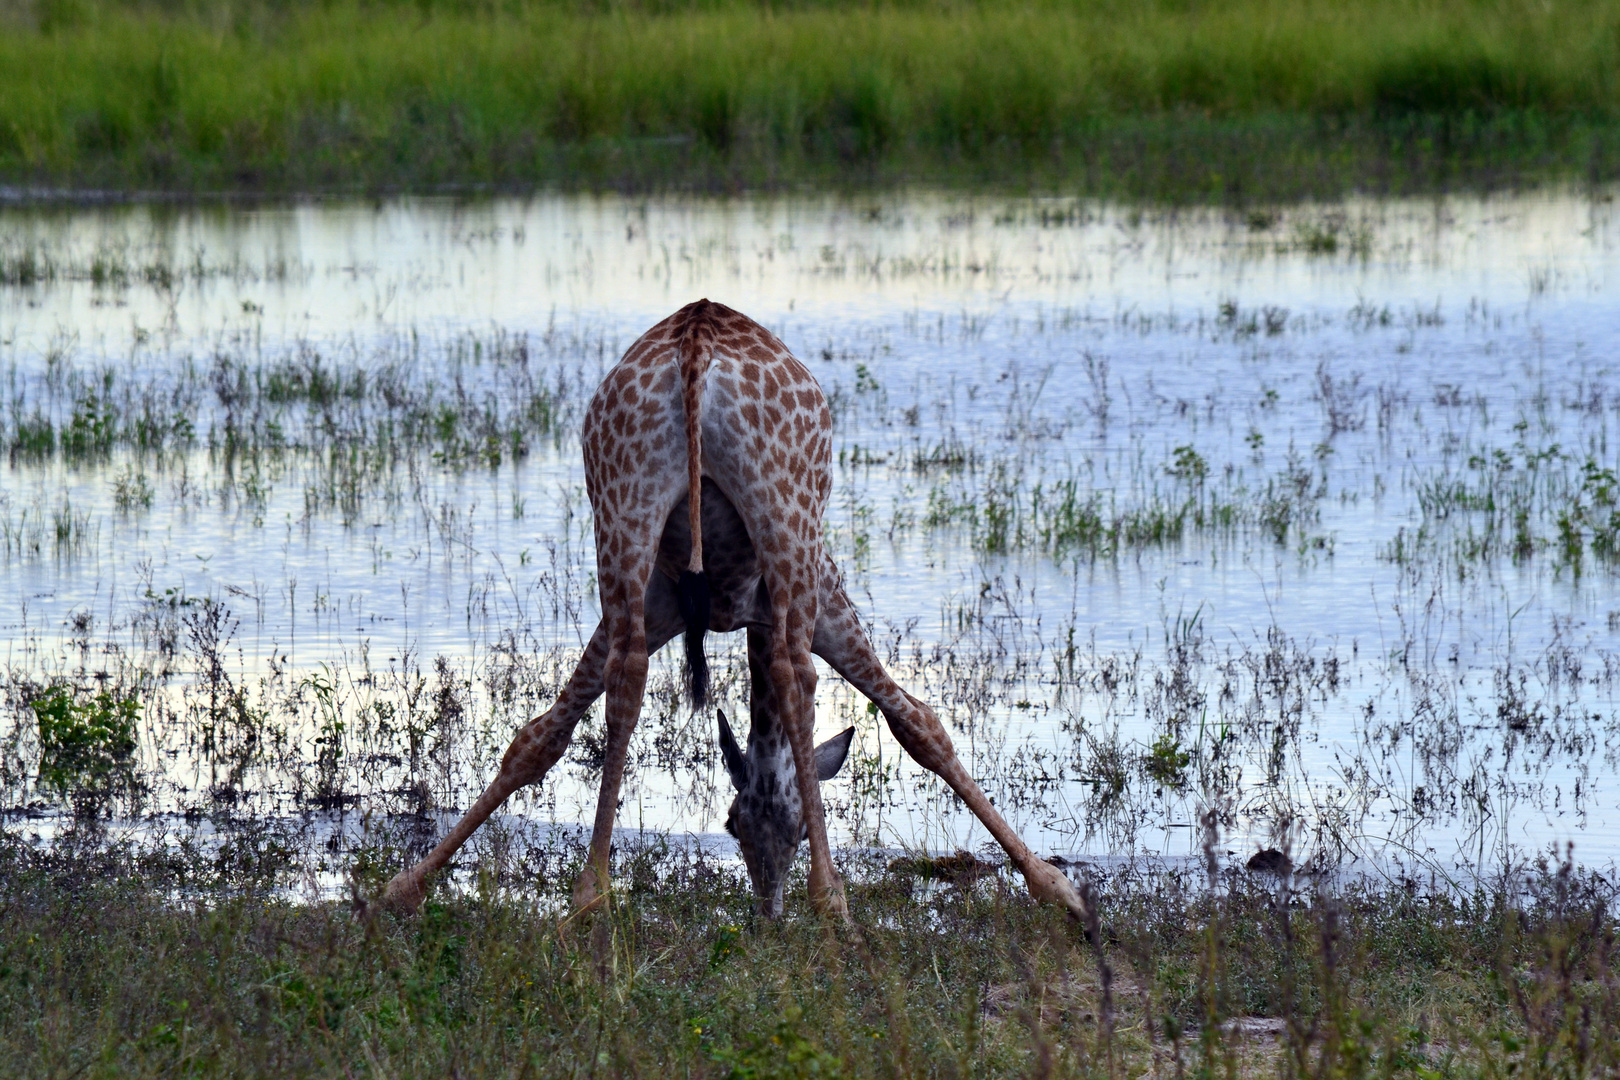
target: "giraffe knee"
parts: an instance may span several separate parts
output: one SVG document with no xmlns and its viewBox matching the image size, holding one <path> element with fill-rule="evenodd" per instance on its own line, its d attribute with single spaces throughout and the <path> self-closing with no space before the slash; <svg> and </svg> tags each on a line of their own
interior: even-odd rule
<svg viewBox="0 0 1620 1080">
<path fill-rule="evenodd" d="M 955 758 L 954 748 L 942 725 L 927 706 L 914 701 L 910 716 L 887 716 L 891 732 L 904 751 L 915 760 L 926 767 L 937 771 Z"/>
<path fill-rule="evenodd" d="M 520 730 L 509 746 L 502 760 L 501 773 L 507 777 L 519 788 L 540 780 L 561 756 L 572 733 L 573 725 L 556 722 L 548 714 L 533 721 Z"/>
<path fill-rule="evenodd" d="M 636 620 L 631 620 L 629 625 L 614 635 L 614 641 L 609 649 L 604 668 L 605 687 L 609 690 L 625 678 L 644 678 L 649 668 L 645 637 L 635 633 L 634 624 Z"/>
<path fill-rule="evenodd" d="M 797 685 L 797 676 L 792 662 L 786 655 L 779 653 L 773 658 L 769 668 L 770 679 L 779 690 Z"/>
<path fill-rule="evenodd" d="M 649 669 L 649 661 L 644 646 L 640 649 L 632 648 L 626 651 L 621 658 L 618 668 L 618 678 L 634 686 L 640 686 L 645 682 Z"/>
<path fill-rule="evenodd" d="M 914 738 L 913 734 L 905 724 L 896 722 L 891 716 L 889 723 L 891 733 L 897 742 L 908 755 L 921 763 L 925 763 L 922 745 Z"/>
<path fill-rule="evenodd" d="M 504 786 L 513 791 L 532 784 L 543 775 L 544 770 L 530 747 L 519 749 L 510 747 L 500 769 L 500 778 Z"/>
<path fill-rule="evenodd" d="M 616 713 L 616 703 L 622 700 L 621 694 L 627 686 L 637 695 L 644 686 L 648 670 L 648 661 L 644 655 L 638 658 L 628 651 L 613 650 L 605 667 L 604 680 L 606 715 L 610 722 Z"/>
<path fill-rule="evenodd" d="M 902 691 L 911 711 L 916 714 L 920 725 L 931 730 L 943 730 L 943 726 L 931 706 L 907 692 Z"/>
<path fill-rule="evenodd" d="M 807 650 L 795 655 L 792 659 L 793 669 L 801 682 L 814 683 L 817 677 L 816 669 L 812 654 Z"/>
</svg>

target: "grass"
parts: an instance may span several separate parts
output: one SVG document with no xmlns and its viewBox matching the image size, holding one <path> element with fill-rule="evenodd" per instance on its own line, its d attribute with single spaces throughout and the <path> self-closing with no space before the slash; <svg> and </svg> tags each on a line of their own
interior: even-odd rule
<svg viewBox="0 0 1620 1080">
<path fill-rule="evenodd" d="M 366 497 L 398 497 L 397 485 L 409 461 L 421 456 L 449 469 L 490 468 L 525 457 L 532 445 L 560 438 L 582 406 L 578 372 L 534 370 L 529 361 L 549 358 L 550 342 L 497 331 L 436 340 L 404 336 L 365 356 L 332 355 L 308 343 L 261 364 L 244 352 L 218 352 L 206 368 L 186 364 L 179 381 L 162 384 L 108 367 L 91 370 L 59 357 L 59 376 L 37 394 L 14 393 L 6 406 L 10 419 L 0 417 L 0 446 L 15 465 L 39 465 L 56 459 L 76 467 L 106 462 L 115 451 L 171 463 L 201 448 L 232 477 L 230 487 L 248 507 L 261 507 L 293 459 L 310 467 L 304 489 L 305 507 L 339 507 L 351 522 Z M 131 465 L 112 480 L 113 505 L 123 512 L 150 509 L 155 494 L 151 478 Z M 60 547 L 89 528 L 87 517 L 63 512 L 57 512 L 57 540 Z M 25 544 L 26 519 L 12 525 L 7 517 L 6 551 L 40 553 L 39 543 Z M 419 369 L 427 356 L 440 378 Z"/>
<path fill-rule="evenodd" d="M 298 276 L 298 268 L 289 267 L 285 260 L 268 260 L 261 266 L 248 266 L 238 262 L 223 264 L 208 261 L 199 251 L 188 264 L 175 259 L 174 253 L 148 246 L 135 248 L 126 243 L 102 243 L 85 253 L 66 253 L 45 245 L 17 241 L 14 237 L 0 237 L 0 285 L 22 288 L 72 282 L 87 283 L 95 287 L 120 289 L 139 284 L 163 291 L 223 279 L 239 284 L 246 282 L 282 282 Z"/>
<path fill-rule="evenodd" d="M 581 852 L 571 847 L 474 855 L 476 888 L 439 894 L 416 919 L 356 918 L 345 904 L 293 899 L 271 890 L 275 860 L 155 859 L 86 831 L 46 856 L 8 839 L 0 859 L 0 1070 L 9 1075 L 640 1076 L 728 1077 L 1278 1075 L 1289 1077 L 1575 1076 L 1616 1067 L 1613 882 L 1545 863 L 1495 887 L 1456 897 L 1416 886 L 1285 887 L 1267 873 L 1136 870 L 1099 878 L 1102 920 L 1087 928 L 1030 903 L 1001 875 L 929 887 L 872 863 L 847 866 L 857 928 L 831 928 L 806 918 L 757 923 L 738 869 L 656 843 L 619 850 L 616 903 L 593 920 L 559 925 L 558 907 Z M 371 850 L 358 853 L 361 887 L 376 885 Z"/>
<path fill-rule="evenodd" d="M 372 4 L 138 3 L 115 0 L 38 0 L 12 7 L 0 46 L 0 78 L 0 174 L 10 181 L 74 187 L 265 191 L 544 185 L 721 187 L 927 178 L 1173 197 L 1273 198 L 1368 187 L 1384 190 L 1611 174 L 1620 152 L 1612 127 L 1620 107 L 1620 6 L 1608 0 L 1559 4 L 1361 0 L 1357 3 L 1003 3 L 587 5 L 556 2 Z"/>
</svg>

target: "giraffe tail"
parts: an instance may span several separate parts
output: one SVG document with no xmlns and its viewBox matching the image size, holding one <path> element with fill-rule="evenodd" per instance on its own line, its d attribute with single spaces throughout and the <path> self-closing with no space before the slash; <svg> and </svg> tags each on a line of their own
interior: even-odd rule
<svg viewBox="0 0 1620 1080">
<path fill-rule="evenodd" d="M 710 614 L 710 593 L 705 573 L 686 570 L 681 573 L 678 583 L 678 603 L 686 628 L 684 640 L 689 698 L 694 709 L 702 708 L 708 702 L 709 676 L 703 642 Z"/>
<path fill-rule="evenodd" d="M 704 378 L 711 354 L 713 336 L 712 305 L 705 298 L 689 306 L 678 344 L 689 466 L 689 521 L 692 546 L 688 568 L 682 572 L 677 584 L 679 609 L 685 626 L 685 649 L 688 692 L 693 709 L 702 708 L 708 700 L 709 676 L 702 640 L 709 627 L 711 599 L 703 561 L 701 499 L 702 458 L 700 409 Z"/>
</svg>

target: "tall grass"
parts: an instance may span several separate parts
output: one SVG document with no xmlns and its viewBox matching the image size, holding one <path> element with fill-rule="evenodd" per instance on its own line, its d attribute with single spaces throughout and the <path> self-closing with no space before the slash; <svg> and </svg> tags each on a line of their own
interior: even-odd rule
<svg viewBox="0 0 1620 1080">
<path fill-rule="evenodd" d="M 339 185 L 517 184 L 562 179 L 632 182 L 765 182 L 866 173 L 1078 178 L 1092 186 L 1309 185 L 1355 168 L 1359 153 L 1376 144 L 1386 182 L 1456 169 L 1599 167 L 1613 152 L 1605 127 L 1620 110 L 1620 3 L 1587 0 L 1560 5 L 1363 0 L 1347 5 L 1307 2 L 1025 4 L 584 6 L 556 3 L 367 5 L 234 3 L 147 6 L 80 0 L 41 0 L 13 12 L 0 43 L 0 172 L 14 180 L 198 187 L 276 188 Z M 1250 158 L 1283 175 L 1266 180 Z"/>
</svg>

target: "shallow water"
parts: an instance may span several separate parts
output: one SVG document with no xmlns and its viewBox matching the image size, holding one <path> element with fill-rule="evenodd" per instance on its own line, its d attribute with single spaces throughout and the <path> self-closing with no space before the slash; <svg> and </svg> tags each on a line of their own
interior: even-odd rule
<svg viewBox="0 0 1620 1080">
<path fill-rule="evenodd" d="M 1620 614 L 1613 567 L 1610 424 L 1620 418 L 1620 234 L 1609 194 L 1356 203 L 1243 214 L 939 196 L 660 202 L 599 198 L 3 213 L 7 266 L 31 253 L 34 282 L 0 287 L 0 360 L 7 387 L 0 618 L 13 689 L 54 680 L 136 686 L 148 702 L 140 756 L 151 811 L 230 805 L 274 816 L 321 804 L 400 812 L 425 782 L 442 814 L 477 792 L 515 724 L 542 708 L 596 619 L 589 514 L 581 483 L 576 420 L 600 374 L 647 325 L 699 295 L 737 306 L 771 328 L 811 367 L 835 406 L 839 462 L 827 538 L 900 681 L 941 708 L 976 773 L 1037 849 L 1075 855 L 1190 852 L 1203 808 L 1218 808 L 1233 853 L 1282 840 L 1324 858 L 1386 859 L 1421 868 L 1495 864 L 1569 841 L 1589 864 L 1620 854 L 1614 690 Z M 978 848 L 987 836 L 910 769 L 887 733 L 829 675 L 820 692 L 820 733 L 858 724 L 856 763 L 830 790 L 846 842 Z M 710 832 L 726 810 L 708 720 L 683 713 L 667 656 L 651 696 L 620 821 L 628 825 Z M 279 736 L 233 752 L 211 735 L 201 699 L 228 683 Z M 583 757 L 514 808 L 540 820 L 587 821 L 595 784 Z M 36 782 L 39 747 L 17 690 L 5 801 L 51 805 Z M 712 640 L 733 714 L 744 712 L 737 643 Z M 46 418 L 57 450 L 19 450 L 23 426 Z M 157 418 L 156 448 L 126 436 L 138 414 Z M 206 600 L 230 612 L 211 632 L 197 621 Z M 211 683 L 201 652 L 224 633 Z"/>
</svg>

